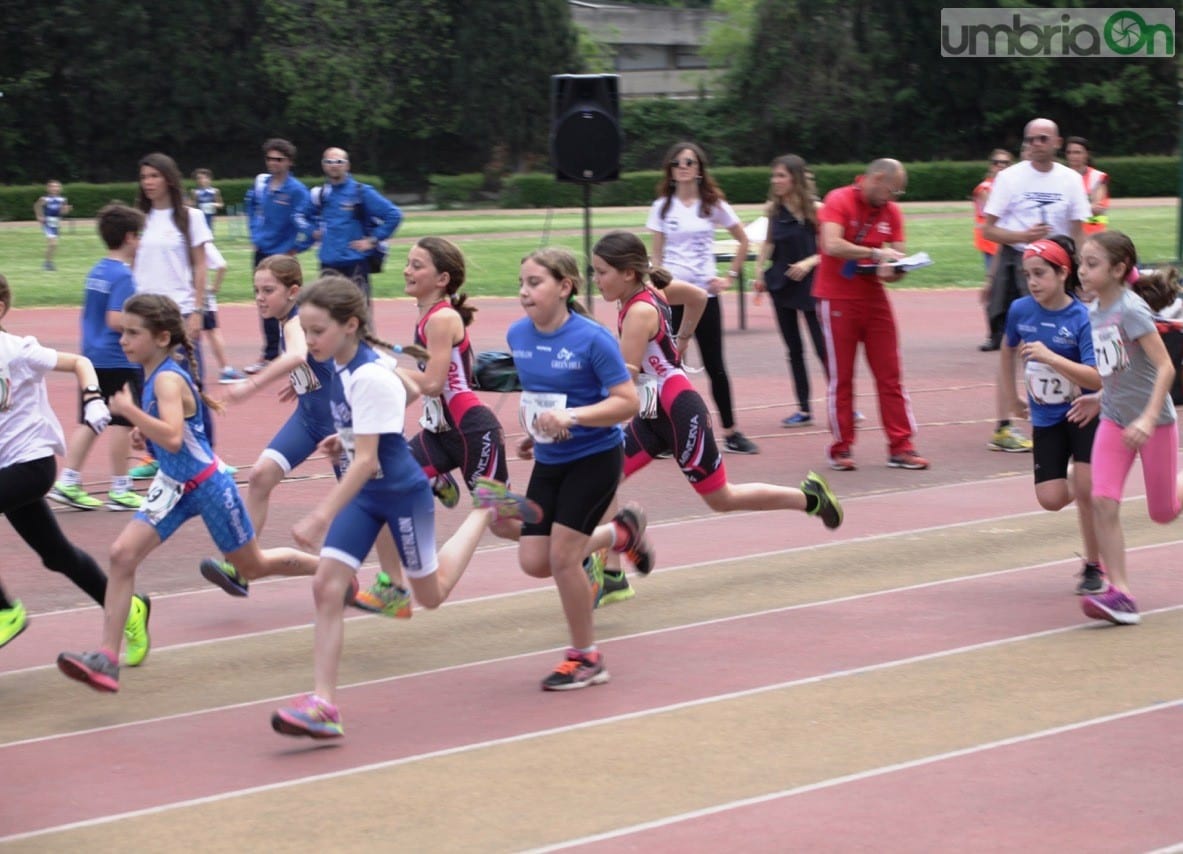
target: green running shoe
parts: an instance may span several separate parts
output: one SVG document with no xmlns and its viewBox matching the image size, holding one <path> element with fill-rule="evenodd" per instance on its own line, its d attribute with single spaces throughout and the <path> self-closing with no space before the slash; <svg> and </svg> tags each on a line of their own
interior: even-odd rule
<svg viewBox="0 0 1183 854">
<path fill-rule="evenodd" d="M 126 642 L 124 657 L 124 664 L 130 667 L 136 667 L 143 663 L 147 656 L 150 648 L 150 640 L 148 629 L 151 605 L 149 596 L 134 594 L 131 603 L 131 608 L 125 627 L 124 634 Z"/>
<path fill-rule="evenodd" d="M 457 481 L 449 472 L 436 475 L 431 481 L 431 490 L 443 506 L 448 509 L 456 507 L 460 499 L 460 491 Z"/>
<path fill-rule="evenodd" d="M 150 479 L 154 478 L 159 470 L 159 463 L 154 460 L 146 460 L 143 464 L 130 469 L 128 473 L 131 478 L 138 480 Z"/>
<path fill-rule="evenodd" d="M 632 598 L 636 595 L 635 591 L 631 586 L 623 570 L 615 571 L 605 569 L 603 575 L 604 581 L 599 606 L 606 606 L 613 603 L 625 601 Z"/>
<path fill-rule="evenodd" d="M 374 583 L 368 590 L 359 592 L 355 595 L 351 604 L 361 610 L 394 618 L 409 619 L 413 612 L 410 592 L 404 588 L 394 584 L 387 573 L 379 571 Z"/>
<path fill-rule="evenodd" d="M 828 529 L 837 529 L 843 522 L 843 511 L 839 501 L 824 478 L 815 472 L 809 472 L 799 487 L 807 495 L 813 496 L 818 500 L 815 509 L 809 514 L 820 518 Z"/>
<path fill-rule="evenodd" d="M 583 562 L 583 568 L 588 578 L 593 594 L 593 608 L 598 608 L 604 595 L 605 565 L 606 554 L 604 550 L 599 550 L 587 556 Z"/>
<path fill-rule="evenodd" d="M 103 507 L 103 502 L 93 497 L 80 486 L 56 481 L 47 497 L 53 501 L 84 510 L 93 510 Z"/>
<path fill-rule="evenodd" d="M 537 503 L 524 496 L 509 491 L 507 485 L 488 478 L 477 478 L 472 492 L 474 503 L 477 507 L 493 509 L 496 520 L 511 519 L 519 519 L 528 524 L 536 524 L 542 521 L 542 510 Z"/>
<path fill-rule="evenodd" d="M 222 589 L 231 596 L 240 597 L 245 597 L 249 595 L 249 582 L 241 576 L 233 565 L 227 562 L 209 558 L 201 560 L 199 567 L 200 573 L 206 580 Z"/>
<path fill-rule="evenodd" d="M 0 610 L 0 647 L 4 646 L 21 634 L 27 627 L 29 622 L 26 610 L 20 601 L 16 600 L 10 608 Z"/>
<path fill-rule="evenodd" d="M 130 490 L 122 491 L 108 491 L 106 506 L 109 509 L 119 511 L 135 511 L 140 509 L 143 504 L 143 498 L 138 494 Z"/>
</svg>

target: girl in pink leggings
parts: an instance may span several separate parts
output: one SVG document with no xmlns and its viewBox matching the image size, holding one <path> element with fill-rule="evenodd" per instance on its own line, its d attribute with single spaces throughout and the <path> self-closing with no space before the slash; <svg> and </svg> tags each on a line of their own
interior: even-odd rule
<svg viewBox="0 0 1183 854">
<path fill-rule="evenodd" d="M 1103 592 L 1083 598 L 1081 607 L 1087 616 L 1127 626 L 1141 621 L 1127 581 L 1124 540 L 1119 513 L 1125 482 L 1136 456 L 1141 456 L 1149 516 L 1162 525 L 1178 517 L 1183 497 L 1177 471 L 1178 437 L 1175 408 L 1168 394 L 1176 373 L 1153 319 L 1153 311 L 1173 300 L 1178 287 L 1176 270 L 1139 275 L 1135 247 L 1127 236 L 1114 230 L 1091 235 L 1081 247 L 1079 276 L 1086 294 L 1096 298 L 1089 309 L 1096 365 L 1102 380 L 1102 394 L 1077 398 L 1068 417 L 1078 423 L 1088 423 L 1099 411 L 1101 417 L 1092 448 L 1093 507 L 1102 562 L 1111 582 Z"/>
</svg>

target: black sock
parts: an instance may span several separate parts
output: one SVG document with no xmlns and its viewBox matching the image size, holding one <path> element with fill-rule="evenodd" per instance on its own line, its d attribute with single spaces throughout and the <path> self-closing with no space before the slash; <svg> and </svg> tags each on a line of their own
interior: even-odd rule
<svg viewBox="0 0 1183 854">
<path fill-rule="evenodd" d="M 605 576 L 611 576 L 615 578 L 623 577 L 624 571 L 622 568 L 618 569 L 606 568 L 603 571 Z"/>
<path fill-rule="evenodd" d="M 0 587 L 0 610 L 10 610 L 15 605 L 8 599 L 4 590 Z"/>
<path fill-rule="evenodd" d="M 809 514 L 816 512 L 819 505 L 819 499 L 817 495 L 805 492 L 806 504 L 805 512 Z"/>
<path fill-rule="evenodd" d="M 1001 430 L 1006 428 L 1011 425 L 1011 421 L 1008 419 L 1004 419 L 999 421 L 998 420 L 998 425 L 997 430 Z"/>
</svg>

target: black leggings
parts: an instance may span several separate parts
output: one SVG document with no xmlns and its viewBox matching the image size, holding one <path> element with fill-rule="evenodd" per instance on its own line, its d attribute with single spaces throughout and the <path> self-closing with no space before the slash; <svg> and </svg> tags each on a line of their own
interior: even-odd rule
<svg viewBox="0 0 1183 854">
<path fill-rule="evenodd" d="M 826 345 L 820 322 L 815 311 L 806 311 L 783 307 L 776 305 L 775 309 L 777 321 L 788 351 L 788 359 L 798 400 L 799 409 L 805 413 L 810 413 L 810 386 L 808 372 L 806 368 L 803 342 L 798 322 L 798 313 L 804 316 L 817 355 L 828 376 L 828 367 Z"/>
<path fill-rule="evenodd" d="M 732 405 L 730 384 L 723 358 L 723 332 L 720 300 L 717 296 L 708 299 L 703 315 L 695 330 L 695 336 L 701 355 L 704 367 L 710 382 L 712 397 L 718 408 L 724 430 L 733 430 L 735 422 Z M 682 306 L 672 306 L 672 317 L 675 332 L 681 323 L 683 311 Z"/>
<path fill-rule="evenodd" d="M 52 486 L 56 475 L 56 461 L 52 455 L 38 460 L 16 464 L 0 469 L 0 509 L 17 533 L 38 555 L 46 568 L 64 574 L 100 606 L 104 604 L 107 582 L 106 576 L 92 557 L 69 542 L 61 530 L 45 497 Z M 0 607 L 11 607 L 0 589 Z"/>
</svg>

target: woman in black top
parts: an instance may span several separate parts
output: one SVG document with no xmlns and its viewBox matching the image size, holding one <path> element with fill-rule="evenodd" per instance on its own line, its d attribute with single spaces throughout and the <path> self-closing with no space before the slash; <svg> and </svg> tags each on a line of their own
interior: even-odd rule
<svg viewBox="0 0 1183 854">
<path fill-rule="evenodd" d="M 810 190 L 805 160 L 792 154 L 778 157 L 771 163 L 770 196 L 765 213 L 768 220 L 768 231 L 756 265 L 758 271 L 771 257 L 771 264 L 756 281 L 756 288 L 771 294 L 779 327 L 788 349 L 788 357 L 798 400 L 799 411 L 781 421 L 784 428 L 812 424 L 809 381 L 802 338 L 798 322 L 798 311 L 804 316 L 816 352 L 828 375 L 826 346 L 811 290 L 814 269 L 820 258 L 816 246 L 817 226 L 816 205 Z"/>
</svg>

